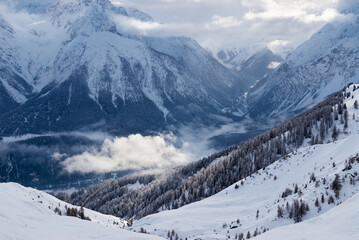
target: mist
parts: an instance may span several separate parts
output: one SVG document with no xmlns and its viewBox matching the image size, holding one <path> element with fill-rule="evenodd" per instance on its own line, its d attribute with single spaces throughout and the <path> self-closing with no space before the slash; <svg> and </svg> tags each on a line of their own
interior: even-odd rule
<svg viewBox="0 0 359 240">
<path fill-rule="evenodd" d="M 245 120 L 239 123 L 231 123 L 215 127 L 209 127 L 194 125 L 183 126 L 166 133 L 160 133 L 150 136 L 144 136 L 140 134 L 133 134 L 128 136 L 118 137 L 106 137 L 100 147 L 93 147 L 80 154 L 69 156 L 62 153 L 55 153 L 51 156 L 56 160 L 60 161 L 65 171 L 72 173 L 76 172 L 81 173 L 105 173 L 132 170 L 136 171 L 147 170 L 155 170 L 164 169 L 200 159 L 222 149 L 215 146 L 213 137 L 229 134 L 245 134 L 249 132 L 260 132 L 274 125 L 274 122 L 260 123 L 250 120 Z M 92 133 L 87 135 L 98 135 L 105 137 L 106 134 Z M 234 139 L 233 144 L 240 144 L 241 142 Z M 232 144 L 228 144 L 222 148 L 232 145 Z"/>
</svg>

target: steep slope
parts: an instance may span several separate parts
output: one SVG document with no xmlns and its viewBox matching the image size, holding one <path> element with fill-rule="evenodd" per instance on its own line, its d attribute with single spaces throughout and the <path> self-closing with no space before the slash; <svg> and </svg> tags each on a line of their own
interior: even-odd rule
<svg viewBox="0 0 359 240">
<path fill-rule="evenodd" d="M 289 112 L 294 113 L 302 110 L 320 101 L 331 94 L 341 89 L 351 82 L 359 83 L 357 70 L 359 65 L 358 56 L 359 47 L 357 35 L 359 30 L 358 9 L 359 8 L 355 7 L 347 12 L 349 20 L 342 22 L 329 23 L 289 55 L 284 63 L 279 66 L 271 75 L 264 79 L 248 95 L 248 100 L 250 115 L 254 117 L 269 116 L 277 116 L 283 113 Z"/>
<path fill-rule="evenodd" d="M 104 215 L 84 208 L 84 215 L 92 220 L 91 221 L 83 220 L 77 217 L 72 217 L 66 216 L 67 209 L 74 208 L 80 211 L 80 207 L 73 206 L 65 203 L 45 193 L 29 188 L 25 188 L 20 185 L 13 183 L 0 183 L 0 225 L 1 223 L 0 236 L 1 239 L 93 239 L 118 239 L 120 235 L 120 239 L 163 239 L 159 237 L 130 232 L 122 229 L 127 222 L 115 217 Z"/>
<path fill-rule="evenodd" d="M 11 67 L 14 62 L 18 63 L 24 79 L 30 86 L 32 95 L 22 93 L 22 105 L 0 118 L 0 132 L 7 134 L 40 133 L 44 132 L 72 130 L 81 127 L 89 127 L 100 122 L 110 131 L 121 133 L 163 129 L 167 124 L 198 122 L 206 124 L 213 124 L 223 121 L 223 108 L 230 107 L 237 94 L 242 94 L 250 87 L 232 71 L 224 67 L 194 41 L 189 39 L 177 37 L 167 38 L 153 38 L 140 36 L 136 29 L 128 29 L 127 21 L 136 21 L 142 24 L 146 22 L 151 24 L 153 20 L 150 16 L 137 10 L 114 5 L 109 1 L 63 0 L 50 5 L 43 13 L 35 15 L 36 23 L 30 25 L 31 29 L 18 27 L 11 36 L 17 41 L 16 45 L 21 61 L 17 61 L 15 54 L 6 54 L 10 58 L 3 63 Z M 10 38 L 6 36 L 4 46 L 11 46 Z M 240 90 L 234 91 L 232 86 L 238 86 Z"/>
<path fill-rule="evenodd" d="M 255 46 L 247 48 L 228 50 L 222 50 L 217 53 L 217 58 L 224 64 L 236 70 L 243 79 L 253 87 L 257 82 L 268 75 L 273 72 L 276 67 L 285 60 L 281 56 L 276 54 L 268 48 L 259 46 Z"/>
<path fill-rule="evenodd" d="M 240 69 L 240 66 L 247 60 L 252 56 L 264 48 L 263 47 L 262 45 L 250 45 L 252 46 L 236 48 L 228 49 L 223 49 L 219 50 L 216 56 L 222 63 L 227 64 L 235 68 Z"/>
<path fill-rule="evenodd" d="M 334 217 L 341 215 L 342 220 L 350 206 L 358 205 L 354 202 L 358 197 L 359 148 L 356 144 L 359 140 L 359 125 L 358 118 L 359 110 L 354 107 L 354 102 L 359 99 L 359 91 L 352 91 L 359 86 L 346 90 L 352 94 L 344 102 L 347 107 L 348 115 L 353 117 L 348 118 L 348 128 L 344 128 L 335 141 L 328 135 L 324 140 L 324 144 L 310 145 L 310 140 L 305 140 L 301 147 L 270 165 L 245 178 L 213 196 L 203 200 L 175 210 L 165 211 L 145 217 L 133 224 L 135 229 L 145 226 L 146 230 L 165 237 L 173 229 L 181 238 L 194 239 L 248 239 L 248 231 L 252 237 L 265 233 L 260 239 L 275 239 L 274 236 L 283 237 L 296 233 L 301 230 L 310 229 L 316 226 L 333 221 L 329 226 L 336 227 L 329 232 L 334 234 L 328 239 L 345 238 L 343 239 L 352 239 L 359 235 L 359 230 L 350 223 L 343 229 L 339 228 L 346 223 L 342 221 L 336 225 L 337 221 Z M 313 232 L 309 231 L 304 234 L 309 239 L 317 239 L 322 229 L 317 229 Z M 334 128 L 341 129 L 342 125 L 338 119 L 328 131 L 332 132 Z M 306 220 L 303 224 L 280 227 Z M 354 214 L 349 214 L 350 219 L 355 220 Z M 351 229 L 347 233 L 345 229 Z M 304 235 L 300 235 L 301 240 Z"/>
<path fill-rule="evenodd" d="M 27 97 L 31 95 L 33 90 L 31 85 L 25 81 L 21 68 L 18 63 L 19 61 L 17 42 L 15 38 L 15 32 L 8 22 L 3 19 L 0 14 L 0 36 L 1 34 L 0 43 L 1 48 L 0 55 L 0 111 L 4 113 L 14 108 L 18 105 L 26 101 Z"/>
<path fill-rule="evenodd" d="M 246 60 L 241 66 L 240 75 L 248 81 L 250 81 L 252 85 L 254 85 L 260 80 L 268 75 L 273 72 L 276 67 L 282 62 L 283 62 L 283 58 L 281 56 L 277 55 L 267 48 L 264 48 Z"/>
<path fill-rule="evenodd" d="M 222 50 L 217 53 L 217 57 L 224 65 L 229 67 L 236 71 L 241 78 L 250 86 L 249 90 L 257 85 L 258 82 L 269 75 L 274 72 L 278 65 L 284 61 L 282 57 L 266 47 L 264 48 L 258 44 L 247 48 L 243 48 L 228 50 Z M 235 96 L 237 96 L 232 107 L 224 109 L 224 111 L 240 117 L 247 116 L 249 111 L 253 111 L 254 109 L 248 110 L 247 97 L 248 93 L 246 91 L 243 95 L 243 81 L 239 81 L 233 85 L 233 90 L 236 91 Z M 251 106 L 251 108 L 256 108 L 256 106 Z"/>
<path fill-rule="evenodd" d="M 53 0 L 1 0 L 1 2 L 3 2 L 18 10 L 23 11 L 27 11 L 30 13 L 34 14 L 43 12 L 45 9 L 53 3 Z"/>
<path fill-rule="evenodd" d="M 290 225 L 274 229 L 254 239 L 291 239 L 295 240 L 304 239 L 325 239 L 332 240 L 341 239 L 350 240 L 359 238 L 359 232 L 356 231 L 359 220 L 359 215 L 352 209 L 358 209 L 359 199 L 359 195 L 358 193 L 338 206 L 319 216 L 295 225 Z"/>
</svg>

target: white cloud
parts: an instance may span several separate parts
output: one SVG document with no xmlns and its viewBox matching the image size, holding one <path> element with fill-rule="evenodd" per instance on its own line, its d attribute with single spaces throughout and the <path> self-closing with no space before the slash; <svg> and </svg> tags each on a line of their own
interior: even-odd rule
<svg viewBox="0 0 359 240">
<path fill-rule="evenodd" d="M 110 2 L 116 6 L 124 6 L 124 3 L 120 1 L 114 0 Z"/>
<path fill-rule="evenodd" d="M 326 23 L 337 20 L 344 21 L 349 18 L 348 14 L 343 14 L 342 10 L 354 4 L 358 5 L 358 0 L 298 0 L 294 1 L 282 0 L 224 0 L 220 1 L 212 0 L 111 0 L 115 5 L 133 7 L 150 14 L 155 20 L 154 22 L 142 22 L 132 18 L 118 17 L 119 26 L 126 31 L 151 36 L 187 36 L 195 39 L 206 48 L 215 51 L 219 49 L 237 47 L 247 47 L 252 44 L 256 45 L 267 46 L 270 42 L 280 39 L 295 47 L 306 40 Z M 24 26 L 23 22 L 35 22 L 40 20 L 31 15 L 18 16 L 11 16 L 15 25 Z M 0 9 L 6 18 L 10 15 L 4 9 Z"/>
<path fill-rule="evenodd" d="M 309 38 L 315 32 L 326 23 L 337 20 L 345 20 L 346 16 L 340 12 L 343 8 L 348 6 L 347 1 L 355 2 L 355 0 L 330 0 L 326 1 L 318 0 L 298 0 L 294 1 L 282 0 L 225 0 L 221 1 L 211 0 L 127 0 L 121 0 L 127 5 L 138 8 L 152 15 L 161 25 L 154 30 L 146 30 L 147 35 L 150 33 L 164 35 L 164 31 L 176 35 L 184 35 L 195 39 L 204 46 L 215 51 L 220 48 L 243 47 L 253 44 L 266 46 L 271 42 L 278 39 L 289 42 L 291 46 L 296 46 Z"/>
<path fill-rule="evenodd" d="M 102 173 L 124 170 L 131 170 L 154 169 L 163 168 L 187 162 L 190 156 L 181 149 L 176 148 L 173 143 L 176 139 L 171 135 L 149 136 L 144 136 L 137 134 L 126 137 L 116 138 L 112 140 L 106 139 L 99 150 L 93 149 L 78 155 L 66 158 L 62 163 L 65 169 L 69 172 L 76 172 L 87 173 L 91 172 Z M 53 156 L 57 159 L 64 157 L 60 153 Z"/>
<path fill-rule="evenodd" d="M 212 22 L 209 24 L 207 24 L 207 28 L 217 27 L 222 28 L 231 28 L 240 26 L 242 22 L 238 20 L 233 16 L 231 16 L 223 17 L 218 15 L 214 15 L 212 18 Z"/>
<path fill-rule="evenodd" d="M 150 22 L 146 21 L 146 22 L 136 19 L 125 16 L 119 15 L 115 15 L 114 18 L 120 28 L 128 32 L 134 32 L 138 34 L 144 35 L 148 35 L 148 33 L 162 29 L 165 25 L 152 21 Z"/>
</svg>

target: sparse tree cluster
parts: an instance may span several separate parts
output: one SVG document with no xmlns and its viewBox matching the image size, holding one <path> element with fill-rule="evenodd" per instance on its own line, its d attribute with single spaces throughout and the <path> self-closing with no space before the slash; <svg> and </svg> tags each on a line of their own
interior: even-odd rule
<svg viewBox="0 0 359 240">
<path fill-rule="evenodd" d="M 79 211 L 77 208 L 73 207 L 69 207 L 65 206 L 66 211 L 66 215 L 68 216 L 77 217 L 83 220 L 86 220 L 91 221 L 91 219 L 87 216 L 85 216 L 84 210 L 82 206 Z"/>
</svg>

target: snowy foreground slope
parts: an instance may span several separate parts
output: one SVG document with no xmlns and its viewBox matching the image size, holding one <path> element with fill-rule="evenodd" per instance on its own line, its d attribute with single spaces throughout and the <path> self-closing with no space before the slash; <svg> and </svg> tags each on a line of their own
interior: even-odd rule
<svg viewBox="0 0 359 240">
<path fill-rule="evenodd" d="M 359 166 L 359 110 L 354 108 L 354 101 L 359 98 L 359 90 L 353 92 L 353 86 L 346 90 L 352 94 L 345 101 L 348 112 L 348 128 L 344 129 L 339 120 L 335 121 L 335 125 L 340 131 L 339 136 L 335 142 L 330 138 L 325 139 L 324 144 L 310 146 L 309 142 L 305 142 L 303 146 L 278 161 L 207 199 L 177 209 L 148 216 L 134 223 L 133 227 L 138 230 L 141 226 L 149 232 L 167 237 L 168 232 L 173 230 L 183 239 L 240 239 L 242 233 L 245 239 L 249 231 L 251 237 L 261 235 L 261 239 L 291 239 L 297 233 L 308 231 L 305 235 L 297 235 L 297 239 L 358 239 L 359 229 L 351 224 L 358 223 L 356 213 L 346 214 L 358 206 L 359 190 L 358 178 Z M 299 218 L 296 214 L 294 206 L 296 203 L 303 206 Z M 321 231 L 331 228 L 330 233 L 322 235 Z M 341 187 L 334 187 L 336 177 Z M 282 212 L 279 217 L 278 211 L 279 207 Z M 295 220 L 304 222 L 294 224 Z M 315 233 L 311 233 L 311 229 L 315 229 Z"/>
<path fill-rule="evenodd" d="M 134 239 L 161 239 L 160 237 L 137 233 L 130 232 L 122 229 L 126 222 L 116 217 L 105 215 L 86 209 L 84 213 L 93 221 L 82 220 L 78 218 L 65 216 L 65 205 L 72 208 L 73 206 L 57 199 L 43 192 L 30 188 L 26 188 L 18 184 L 12 183 L 0 183 L 0 239 Z M 61 216 L 53 211 L 57 208 L 61 210 L 62 214 Z M 75 208 L 80 209 L 80 207 Z"/>
<path fill-rule="evenodd" d="M 318 217 L 316 217 L 298 224 L 286 226 L 275 229 L 257 237 L 256 239 L 290 239 L 294 240 L 311 239 L 324 239 L 328 240 L 345 239 L 359 239 L 358 222 L 359 224 L 359 216 L 356 210 L 359 209 L 359 194 L 355 194 L 354 196 L 343 203 Z"/>
</svg>

